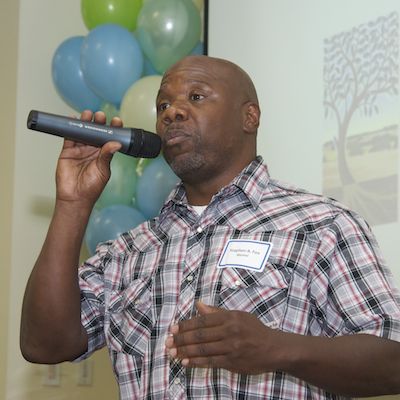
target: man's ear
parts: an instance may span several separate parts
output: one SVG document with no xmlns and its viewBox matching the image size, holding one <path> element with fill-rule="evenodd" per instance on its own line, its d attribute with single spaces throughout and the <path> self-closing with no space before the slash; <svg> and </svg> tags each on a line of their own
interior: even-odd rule
<svg viewBox="0 0 400 400">
<path fill-rule="evenodd" d="M 251 102 L 247 102 L 244 106 L 243 114 L 244 112 L 243 128 L 244 132 L 252 134 L 256 133 L 259 126 L 260 118 L 260 110 L 259 106 L 255 103 Z"/>
</svg>

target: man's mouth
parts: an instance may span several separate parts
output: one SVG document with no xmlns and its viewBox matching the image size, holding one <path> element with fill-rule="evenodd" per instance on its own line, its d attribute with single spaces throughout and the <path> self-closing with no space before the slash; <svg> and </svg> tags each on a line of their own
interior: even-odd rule
<svg viewBox="0 0 400 400">
<path fill-rule="evenodd" d="M 163 141 L 165 146 L 172 146 L 180 143 L 190 138 L 190 135 L 186 132 L 181 129 L 170 129 L 164 134 Z"/>
</svg>

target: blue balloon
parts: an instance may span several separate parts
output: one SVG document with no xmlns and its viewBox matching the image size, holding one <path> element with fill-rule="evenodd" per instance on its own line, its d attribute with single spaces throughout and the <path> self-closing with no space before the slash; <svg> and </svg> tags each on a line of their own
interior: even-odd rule
<svg viewBox="0 0 400 400">
<path fill-rule="evenodd" d="M 200 41 L 199 41 L 195 47 L 192 50 L 190 54 L 191 55 L 203 55 L 204 53 L 204 43 Z"/>
<path fill-rule="evenodd" d="M 94 210 L 89 219 L 85 234 L 85 242 L 90 254 L 94 254 L 98 244 L 102 242 L 115 239 L 123 233 L 128 231 L 145 221 L 145 217 L 137 210 L 131 207 L 124 205 L 112 205 L 99 210 Z"/>
<path fill-rule="evenodd" d="M 136 189 L 136 205 L 140 212 L 147 218 L 153 218 L 158 214 L 168 195 L 180 179 L 175 175 L 162 156 L 159 156 L 145 167 L 142 174 L 138 179 Z"/>
<path fill-rule="evenodd" d="M 144 57 L 144 62 L 143 77 L 148 76 L 155 75 L 159 75 L 159 73 L 155 68 L 149 59 L 145 56 Z"/>
<path fill-rule="evenodd" d="M 103 24 L 91 30 L 84 40 L 81 51 L 81 66 L 85 80 L 90 88 L 99 96 L 108 102 L 112 103 L 118 107 L 127 89 L 137 80 L 141 77 L 143 69 L 143 55 L 139 45 L 133 34 L 126 29 L 116 24 Z"/>
<path fill-rule="evenodd" d="M 85 109 L 89 109 L 93 111 L 99 110 L 102 100 L 89 88 L 84 79 L 80 64 L 80 60 L 81 48 L 84 38 L 83 36 L 76 36 L 63 41 L 56 50 L 53 56 L 52 63 L 52 79 L 58 93 L 65 102 L 74 109 L 80 112 Z"/>
</svg>

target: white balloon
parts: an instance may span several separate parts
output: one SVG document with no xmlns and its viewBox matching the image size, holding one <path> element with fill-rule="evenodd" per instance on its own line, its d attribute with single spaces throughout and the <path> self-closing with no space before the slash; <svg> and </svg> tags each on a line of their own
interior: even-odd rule
<svg viewBox="0 0 400 400">
<path fill-rule="evenodd" d="M 159 75 L 153 75 L 144 77 L 136 81 L 126 92 L 122 100 L 120 108 L 120 115 L 125 127 L 131 127 L 143 129 L 151 132 L 155 132 L 156 124 L 156 99 L 162 77 Z"/>
</svg>

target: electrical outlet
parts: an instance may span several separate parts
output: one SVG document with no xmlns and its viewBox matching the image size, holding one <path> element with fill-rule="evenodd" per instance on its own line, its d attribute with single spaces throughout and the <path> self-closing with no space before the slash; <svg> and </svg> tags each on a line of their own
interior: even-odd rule
<svg viewBox="0 0 400 400">
<path fill-rule="evenodd" d="M 81 361 L 78 365 L 78 380 L 77 378 L 78 385 L 83 386 L 90 386 L 92 385 L 93 365 L 93 360 L 89 359 L 85 359 L 87 360 Z"/>
<path fill-rule="evenodd" d="M 60 367 L 59 363 L 54 365 L 48 365 L 44 366 L 43 381 L 43 385 L 46 386 L 60 386 Z"/>
</svg>

